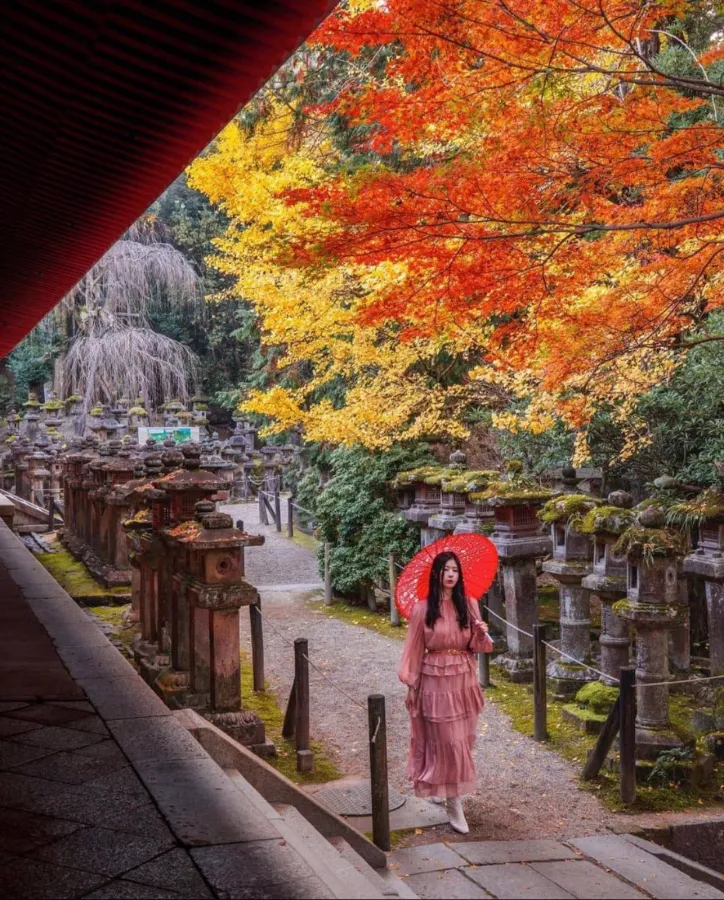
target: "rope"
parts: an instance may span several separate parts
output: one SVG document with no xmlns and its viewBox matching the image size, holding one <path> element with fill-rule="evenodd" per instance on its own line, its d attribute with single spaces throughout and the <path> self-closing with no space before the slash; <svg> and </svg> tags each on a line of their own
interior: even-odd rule
<svg viewBox="0 0 724 900">
<path fill-rule="evenodd" d="M 608 680 L 620 683 L 620 680 L 593 667 L 578 660 L 555 647 L 547 641 L 543 641 L 543 644 L 550 649 L 580 666 L 597 674 Z"/>
<path fill-rule="evenodd" d="M 557 648 L 547 641 L 543 641 L 544 645 L 565 658 L 570 660 L 576 664 L 605 678 L 619 683 L 619 679 L 605 673 L 571 656 Z M 509 627 L 534 640 L 533 634 L 522 629 L 516 626 L 499 615 L 488 607 L 488 613 L 494 616 Z"/>
<path fill-rule="evenodd" d="M 310 660 L 307 654 L 302 654 L 311 667 L 334 688 L 354 705 L 365 711 L 366 707 L 349 694 L 332 680 Z M 290 647 L 294 647 L 293 643 L 286 638 L 283 634 L 270 623 L 262 613 L 260 608 L 256 604 L 252 604 L 252 607 L 277 636 L 278 636 Z"/>
<path fill-rule="evenodd" d="M 292 501 L 292 505 L 298 510 L 305 513 L 313 518 L 316 517 L 314 513 L 296 503 L 296 501 Z"/>
<path fill-rule="evenodd" d="M 724 679 L 724 675 L 716 675 L 718 676 L 696 677 L 688 679 L 656 682 L 653 683 L 637 682 L 636 687 L 639 688 L 644 688 L 692 683 L 698 683 Z"/>
</svg>

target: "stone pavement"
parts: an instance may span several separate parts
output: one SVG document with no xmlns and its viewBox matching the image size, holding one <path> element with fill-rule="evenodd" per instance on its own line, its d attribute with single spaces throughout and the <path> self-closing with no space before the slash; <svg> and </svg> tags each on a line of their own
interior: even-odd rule
<svg viewBox="0 0 724 900">
<path fill-rule="evenodd" d="M 317 898 L 349 896 L 329 889 L 318 867 L 286 839 L 277 814 L 266 815 L 249 792 L 240 790 L 137 674 L 135 670 L 11 532 L 0 521 L 0 685 L 0 898 L 157 898 L 256 897 Z"/>
<path fill-rule="evenodd" d="M 589 900 L 631 900 L 647 898 L 667 898 L 671 900 L 688 900 L 692 898 L 724 898 L 724 877 L 669 854 L 648 842 L 629 836 L 607 835 L 562 842 L 545 840 L 506 842 L 495 841 L 439 843 L 394 851 L 390 857 L 390 866 L 420 898 L 499 898 L 503 900 L 523 898 L 585 898 Z M 687 867 L 694 877 L 671 864 L 674 860 Z"/>
</svg>

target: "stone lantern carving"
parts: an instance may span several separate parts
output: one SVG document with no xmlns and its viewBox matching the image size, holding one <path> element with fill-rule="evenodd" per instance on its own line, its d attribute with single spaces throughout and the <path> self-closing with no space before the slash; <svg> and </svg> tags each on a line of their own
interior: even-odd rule
<svg viewBox="0 0 724 900">
<path fill-rule="evenodd" d="M 505 600 L 507 651 L 493 660 L 515 682 L 531 681 L 533 672 L 533 640 L 520 632 L 515 627 L 530 633 L 539 616 L 539 604 L 536 579 L 536 558 L 548 555 L 551 549 L 551 538 L 542 532 L 542 525 L 536 512 L 551 496 L 551 492 L 514 471 L 507 481 L 491 482 L 484 491 L 470 494 L 472 500 L 485 502 L 493 507 L 495 516 L 495 530 L 490 536 L 498 551 Z"/>
<path fill-rule="evenodd" d="M 607 683 L 613 684 L 612 679 L 617 679 L 621 668 L 629 664 L 630 650 L 630 637 L 628 623 L 614 612 L 613 604 L 627 596 L 627 582 L 626 555 L 616 551 L 615 546 L 621 535 L 634 521 L 635 516 L 631 509 L 633 498 L 627 492 L 617 491 L 608 495 L 608 505 L 593 509 L 583 517 L 580 530 L 593 538 L 593 571 L 583 579 L 582 586 L 598 596 L 601 602 L 601 630 L 599 641 L 601 652 L 600 665 L 602 670 L 609 678 Z"/>
<path fill-rule="evenodd" d="M 705 584 L 709 647 L 709 660 L 711 675 L 724 674 L 724 484 L 720 484 L 705 491 L 689 502 L 680 504 L 672 510 L 675 518 L 683 524 L 699 523 L 697 547 L 685 557 L 683 564 L 684 572 L 702 577 Z"/>
<path fill-rule="evenodd" d="M 543 563 L 543 571 L 552 575 L 559 584 L 560 610 L 560 649 L 566 656 L 554 654 L 547 668 L 547 675 L 555 695 L 560 698 L 574 696 L 584 684 L 594 679 L 590 670 L 574 661 L 591 664 L 590 626 L 590 595 L 582 583 L 585 577 L 591 571 L 592 547 L 589 537 L 577 529 L 578 520 L 595 507 L 596 501 L 588 495 L 564 494 L 547 502 L 539 514 L 542 521 L 550 526 L 553 556 Z"/>
<path fill-rule="evenodd" d="M 627 598 L 614 603 L 614 612 L 636 629 L 636 671 L 637 689 L 636 742 L 637 756 L 642 759 L 655 759 L 661 751 L 683 746 L 684 742 L 671 726 L 669 718 L 669 675 L 668 632 L 680 624 L 681 616 L 679 597 L 677 561 L 684 551 L 681 535 L 665 527 L 665 515 L 659 507 L 651 505 L 637 510 L 637 522 L 625 531 L 615 546 L 617 552 L 627 554 Z"/>
</svg>

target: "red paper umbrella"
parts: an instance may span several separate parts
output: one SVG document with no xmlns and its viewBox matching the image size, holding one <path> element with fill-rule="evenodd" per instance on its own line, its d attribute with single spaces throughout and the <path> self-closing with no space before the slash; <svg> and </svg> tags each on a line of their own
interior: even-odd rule
<svg viewBox="0 0 724 900">
<path fill-rule="evenodd" d="M 395 603 L 402 616 L 409 620 L 414 604 L 427 600 L 430 575 L 434 559 L 442 552 L 451 551 L 457 555 L 461 564 L 465 590 L 468 597 L 477 600 L 485 594 L 494 580 L 498 566 L 498 555 L 496 547 L 487 537 L 477 534 L 462 534 L 449 536 L 438 540 L 423 548 L 407 565 L 400 574 L 395 591 Z"/>
</svg>

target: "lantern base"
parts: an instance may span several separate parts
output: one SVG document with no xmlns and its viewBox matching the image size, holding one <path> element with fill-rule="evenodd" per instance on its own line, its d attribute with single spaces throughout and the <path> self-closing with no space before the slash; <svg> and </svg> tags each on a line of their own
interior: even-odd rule
<svg viewBox="0 0 724 900">
<path fill-rule="evenodd" d="M 491 660 L 491 665 L 498 667 L 507 679 L 514 683 L 531 683 L 533 680 L 533 660 L 532 656 L 521 656 L 510 653 L 504 653 Z"/>
</svg>

